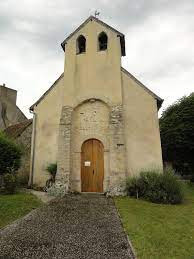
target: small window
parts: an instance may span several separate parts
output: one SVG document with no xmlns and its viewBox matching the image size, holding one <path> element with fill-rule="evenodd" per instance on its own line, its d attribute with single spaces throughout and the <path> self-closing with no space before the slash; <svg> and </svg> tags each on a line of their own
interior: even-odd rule
<svg viewBox="0 0 194 259">
<path fill-rule="evenodd" d="M 105 32 L 101 32 L 98 38 L 99 49 L 100 51 L 108 49 L 107 48 L 107 46 L 108 38 Z"/>
<path fill-rule="evenodd" d="M 82 35 L 80 35 L 77 40 L 77 54 L 83 53 L 86 52 L 86 38 Z"/>
</svg>

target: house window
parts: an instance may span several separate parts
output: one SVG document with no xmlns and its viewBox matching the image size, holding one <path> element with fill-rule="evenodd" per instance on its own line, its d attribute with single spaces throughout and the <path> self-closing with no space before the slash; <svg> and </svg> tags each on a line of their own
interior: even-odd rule
<svg viewBox="0 0 194 259">
<path fill-rule="evenodd" d="M 82 35 L 80 35 L 77 40 L 77 54 L 83 53 L 86 52 L 86 38 Z"/>
<path fill-rule="evenodd" d="M 108 37 L 107 36 L 105 32 L 101 32 L 99 35 L 98 39 L 99 51 L 106 50 L 107 48 Z"/>
</svg>

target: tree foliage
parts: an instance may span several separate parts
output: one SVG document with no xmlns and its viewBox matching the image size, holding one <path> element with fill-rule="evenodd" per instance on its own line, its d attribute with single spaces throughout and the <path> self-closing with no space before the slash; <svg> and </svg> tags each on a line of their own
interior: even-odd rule
<svg viewBox="0 0 194 259">
<path fill-rule="evenodd" d="M 162 114 L 160 121 L 160 128 L 161 140 L 163 156 L 164 161 L 172 162 L 173 167 L 178 171 L 184 174 L 189 174 L 194 173 L 194 93 L 191 93 L 188 97 L 184 96 L 176 102 L 167 108 Z"/>
<path fill-rule="evenodd" d="M 15 174 L 10 173 L 6 173 L 5 175 L 4 173 L 4 185 L 5 189 L 8 194 L 13 194 L 15 192 L 17 185 L 17 178 Z"/>
<path fill-rule="evenodd" d="M 7 173 L 12 173 L 16 172 L 19 168 L 21 164 L 21 160 L 22 152 L 21 148 L 12 140 L 7 137 L 6 135 L 1 132 L 0 133 L 0 175 L 3 175 Z"/>
</svg>

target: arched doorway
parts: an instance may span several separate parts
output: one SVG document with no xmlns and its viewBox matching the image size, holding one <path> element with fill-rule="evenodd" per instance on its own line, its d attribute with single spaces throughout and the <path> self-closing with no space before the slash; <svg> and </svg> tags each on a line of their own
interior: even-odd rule
<svg viewBox="0 0 194 259">
<path fill-rule="evenodd" d="M 95 139 L 89 139 L 82 144 L 81 153 L 81 191 L 84 192 L 103 192 L 104 169 L 104 149 L 103 145 L 99 140 Z"/>
</svg>

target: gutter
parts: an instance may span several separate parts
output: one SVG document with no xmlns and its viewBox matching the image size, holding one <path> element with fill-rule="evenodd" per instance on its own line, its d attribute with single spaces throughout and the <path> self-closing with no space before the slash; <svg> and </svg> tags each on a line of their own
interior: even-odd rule
<svg viewBox="0 0 194 259">
<path fill-rule="evenodd" d="M 32 132 L 31 149 L 31 157 L 30 170 L 30 174 L 29 178 L 28 185 L 29 188 L 33 188 L 33 184 L 34 168 L 35 149 L 35 145 L 36 129 L 36 121 L 37 115 L 34 111 L 30 110 L 30 113 L 34 114 L 33 115 L 33 125 Z"/>
</svg>

